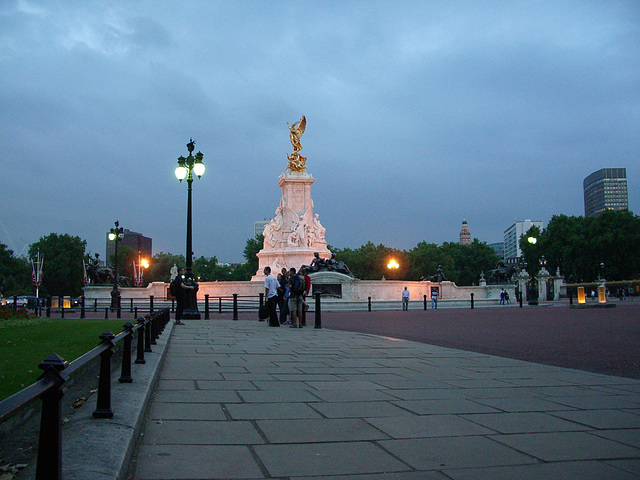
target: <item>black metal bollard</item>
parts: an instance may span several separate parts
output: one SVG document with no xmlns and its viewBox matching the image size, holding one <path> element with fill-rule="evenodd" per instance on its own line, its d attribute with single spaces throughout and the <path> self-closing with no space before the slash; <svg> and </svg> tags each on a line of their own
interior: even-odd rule
<svg viewBox="0 0 640 480">
<path fill-rule="evenodd" d="M 471 295 L 471 309 L 474 309 L 474 294 L 473 292 L 469 295 Z"/>
<path fill-rule="evenodd" d="M 63 297 L 58 297 L 59 306 L 60 310 L 61 316 L 60 318 L 64 319 L 65 317 L 64 301 Z"/>
<path fill-rule="evenodd" d="M 101 358 L 99 380 L 97 396 L 97 407 L 92 415 L 96 418 L 113 418 L 113 411 L 111 408 L 111 358 L 113 354 L 113 348 L 115 335 L 111 332 L 107 330 L 99 337 L 107 347 L 100 355 Z"/>
<path fill-rule="evenodd" d="M 94 313 L 96 313 L 98 308 L 98 300 L 96 299 L 94 299 Z"/>
<path fill-rule="evenodd" d="M 122 362 L 121 371 L 121 377 L 117 380 L 121 383 L 132 383 L 133 379 L 131 376 L 131 351 L 133 331 L 133 324 L 130 322 L 126 322 L 123 326 L 127 333 L 124 339 Z"/>
<path fill-rule="evenodd" d="M 150 295 L 150 313 L 153 313 L 154 311 L 154 296 L 152 295 Z"/>
<path fill-rule="evenodd" d="M 104 319 L 108 319 L 109 317 L 109 307 L 105 307 L 105 315 Z"/>
<path fill-rule="evenodd" d="M 136 364 L 145 364 L 146 362 L 144 355 L 145 348 L 144 343 L 144 336 L 145 331 L 144 324 L 144 318 L 140 317 L 137 321 L 139 328 L 138 327 L 137 348 L 137 357 L 135 361 Z"/>
<path fill-rule="evenodd" d="M 569 299 L 569 304 L 572 305 L 573 305 L 573 292 L 571 288 L 568 289 Z"/>
<path fill-rule="evenodd" d="M 210 319 L 209 300 L 209 294 L 205 294 L 204 296 L 205 298 L 205 311 L 204 318 L 205 320 L 209 320 Z"/>
<path fill-rule="evenodd" d="M 218 313 L 221 314 L 222 314 L 223 309 L 222 308 L 222 297 L 219 297 L 218 302 Z"/>
<path fill-rule="evenodd" d="M 45 372 L 39 378 L 49 378 L 54 385 L 42 397 L 42 407 L 36 473 L 35 480 L 62 480 L 62 442 L 61 429 L 62 423 L 61 400 L 64 394 L 63 385 L 69 377 L 63 371 L 69 365 L 64 359 L 53 353 L 39 364 L 39 368 Z"/>
<path fill-rule="evenodd" d="M 423 295 L 423 307 L 425 311 L 429 310 L 427 308 L 427 295 Z"/>
<path fill-rule="evenodd" d="M 116 317 L 117 319 L 121 319 L 121 300 L 122 300 L 120 296 L 118 296 L 117 299 L 117 306 Z"/>
<path fill-rule="evenodd" d="M 233 316 L 232 320 L 236 321 L 239 319 L 238 316 L 238 295 L 239 294 L 235 293 L 233 295 Z"/>
<path fill-rule="evenodd" d="M 159 336 L 158 331 L 158 316 L 154 314 L 153 313 L 150 317 L 151 332 L 150 337 L 150 344 L 153 345 L 157 345 L 157 341 L 156 341 Z"/>
<path fill-rule="evenodd" d="M 49 296 L 47 297 L 46 298 L 46 317 L 49 318 L 50 318 L 51 314 L 51 308 L 52 300 L 50 296 Z"/>
<path fill-rule="evenodd" d="M 144 351 L 147 352 L 152 352 L 151 345 L 151 316 L 146 314 L 145 319 L 145 329 L 144 327 L 145 332 Z"/>
<path fill-rule="evenodd" d="M 372 311 L 371 304 L 371 297 L 368 297 L 368 311 L 370 312 Z"/>
<path fill-rule="evenodd" d="M 130 300 L 130 313 L 133 313 L 134 311 L 134 301 L 132 297 Z"/>
<path fill-rule="evenodd" d="M 85 300 L 85 296 L 83 295 L 80 297 L 81 301 L 81 307 L 80 318 L 83 319 L 86 317 Z"/>
<path fill-rule="evenodd" d="M 520 291 L 519 296 L 519 308 L 523 308 L 523 293 L 524 292 Z"/>
<path fill-rule="evenodd" d="M 321 321 L 321 294 L 322 293 L 319 292 L 315 293 L 315 323 L 314 328 L 316 329 L 320 329 L 322 328 Z"/>
</svg>

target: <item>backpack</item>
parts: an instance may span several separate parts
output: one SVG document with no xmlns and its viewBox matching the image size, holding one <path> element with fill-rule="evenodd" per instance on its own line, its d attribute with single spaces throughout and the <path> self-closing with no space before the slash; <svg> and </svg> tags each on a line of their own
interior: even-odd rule
<svg viewBox="0 0 640 480">
<path fill-rule="evenodd" d="M 290 279 L 291 291 L 291 295 L 295 295 L 298 296 L 303 294 L 305 290 L 305 284 L 301 277 L 299 275 L 295 275 Z"/>
<path fill-rule="evenodd" d="M 169 291 L 171 296 L 174 297 L 177 295 L 177 287 L 175 279 L 174 280 L 170 282 Z"/>
</svg>

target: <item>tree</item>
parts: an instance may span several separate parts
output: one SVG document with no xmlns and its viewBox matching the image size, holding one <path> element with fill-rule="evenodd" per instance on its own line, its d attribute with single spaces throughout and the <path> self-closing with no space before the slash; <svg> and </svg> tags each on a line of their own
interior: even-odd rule
<svg viewBox="0 0 640 480">
<path fill-rule="evenodd" d="M 229 266 L 219 264 L 217 259 L 215 256 L 208 259 L 204 257 L 200 257 L 193 262 L 193 268 L 195 276 L 198 280 L 203 282 L 210 281 L 226 281 L 231 280 L 231 270 Z"/>
<path fill-rule="evenodd" d="M 149 267 L 145 273 L 145 277 L 149 283 L 154 282 L 161 282 L 170 283 L 171 269 L 173 265 L 185 267 L 186 263 L 184 256 L 161 252 L 161 253 L 154 255 Z"/>
<path fill-rule="evenodd" d="M 84 283 L 82 265 L 86 247 L 86 241 L 77 236 L 72 236 L 68 234 L 60 234 L 52 233 L 30 246 L 29 255 L 32 259 L 39 252 L 44 261 L 42 288 L 44 294 L 54 296 L 77 296 L 81 294 Z"/>
<path fill-rule="evenodd" d="M 365 280 L 379 280 L 384 276 L 385 278 L 389 276 L 387 265 L 392 257 L 400 257 L 400 251 L 385 246 L 381 244 L 376 246 L 371 242 L 369 242 L 355 250 L 349 248 L 343 249 L 329 246 L 330 251 L 336 254 L 337 259 L 344 262 L 354 274 L 358 278 Z M 404 267 L 401 262 L 397 260 L 400 265 L 403 268 L 409 268 L 408 262 L 402 262 L 408 265 Z M 398 272 L 398 278 L 401 278 L 401 272 Z"/>
<path fill-rule="evenodd" d="M 546 240 L 539 227 L 534 225 L 522 235 L 519 240 L 519 244 L 524 260 L 527 265 L 528 272 L 532 275 L 538 273 L 540 260 L 543 255 L 543 245 Z"/>
<path fill-rule="evenodd" d="M 258 234 L 253 238 L 247 239 L 243 254 L 248 264 L 247 268 L 249 272 L 252 271 L 252 275 L 256 273 L 259 267 L 259 260 L 256 254 L 263 248 L 264 242 L 264 238 L 263 234 Z"/>
<path fill-rule="evenodd" d="M 0 294 L 5 296 L 33 294 L 33 287 L 31 283 L 30 268 L 29 262 L 26 259 L 14 257 L 12 250 L 8 249 L 6 245 L 0 243 Z"/>
<path fill-rule="evenodd" d="M 569 217 L 565 215 L 554 216 L 543 231 L 532 232 L 539 240 L 534 246 L 525 241 L 530 232 L 521 237 L 521 248 L 529 266 L 529 273 L 537 272 L 539 259 L 543 254 L 547 262 L 547 269 L 554 274 L 558 266 L 570 283 L 575 282 L 595 281 L 601 273 L 599 264 L 604 263 L 606 280 L 623 280 L 632 279 L 640 274 L 640 218 L 629 211 L 607 211 L 595 217 Z"/>
</svg>

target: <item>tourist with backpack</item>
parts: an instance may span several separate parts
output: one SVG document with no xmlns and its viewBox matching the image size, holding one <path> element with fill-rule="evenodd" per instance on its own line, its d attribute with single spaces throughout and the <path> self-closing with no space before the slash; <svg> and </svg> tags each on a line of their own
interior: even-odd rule
<svg viewBox="0 0 640 480">
<path fill-rule="evenodd" d="M 289 301 L 289 307 L 291 318 L 291 323 L 290 328 L 302 328 L 301 319 L 302 319 L 303 299 L 303 295 L 306 289 L 304 277 L 296 273 L 296 268 L 290 268 L 289 285 L 290 294 Z"/>
</svg>

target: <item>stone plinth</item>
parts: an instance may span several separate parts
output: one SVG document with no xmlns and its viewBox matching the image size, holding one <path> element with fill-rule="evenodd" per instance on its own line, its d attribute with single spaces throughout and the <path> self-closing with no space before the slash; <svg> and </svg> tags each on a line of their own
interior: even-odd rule
<svg viewBox="0 0 640 480">
<path fill-rule="evenodd" d="M 264 278 L 263 271 L 265 266 L 271 266 L 272 272 L 277 273 L 283 268 L 294 268 L 298 269 L 303 265 L 308 265 L 313 258 L 314 252 L 318 252 L 321 258 L 329 259 L 331 255 L 325 239 L 325 230 L 318 219 L 319 215 L 313 212 L 313 202 L 311 198 L 311 186 L 315 180 L 312 175 L 305 172 L 293 172 L 289 171 L 279 177 L 278 185 L 282 190 L 282 196 L 275 212 L 276 216 L 265 227 L 263 232 L 264 238 L 263 249 L 257 254 L 259 261 L 259 268 L 252 280 Z"/>
</svg>

